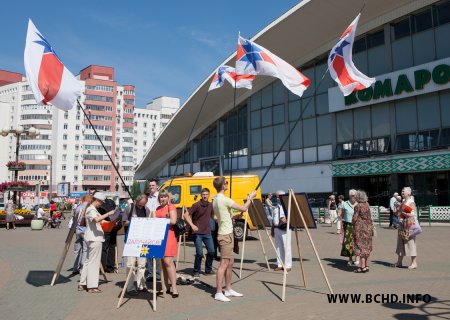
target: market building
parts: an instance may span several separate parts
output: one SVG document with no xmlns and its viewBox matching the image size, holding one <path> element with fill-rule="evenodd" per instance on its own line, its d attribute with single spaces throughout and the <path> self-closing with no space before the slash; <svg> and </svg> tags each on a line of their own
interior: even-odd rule
<svg viewBox="0 0 450 320">
<path fill-rule="evenodd" d="M 292 94 L 275 78 L 256 76 L 252 90 L 237 89 L 235 104 L 233 89 L 228 85 L 207 93 L 214 70 L 186 101 L 154 143 L 137 170 L 135 179 L 143 179 L 157 176 L 166 178 L 188 172 L 211 171 L 237 174 L 250 173 L 262 176 L 298 118 L 300 120 L 262 185 L 263 192 L 292 188 L 298 192 L 307 192 L 312 197 L 323 197 L 330 193 L 346 194 L 350 188 L 362 188 L 368 192 L 370 203 L 387 206 L 390 195 L 404 186 L 412 186 L 418 205 L 450 205 L 450 43 L 447 38 L 450 31 L 450 1 L 374 1 L 367 1 L 359 23 L 353 50 L 353 60 L 358 70 L 378 80 L 371 88 L 355 93 L 345 98 L 326 71 L 329 51 L 357 13 L 354 0 L 337 1 L 313 0 L 301 2 L 257 34 L 251 39 L 279 56 L 296 67 L 312 81 L 302 98 Z M 223 64 L 234 66 L 234 52 Z M 201 109 L 200 121 L 192 128 Z M 192 130 L 191 142 L 186 141 Z"/>
</svg>

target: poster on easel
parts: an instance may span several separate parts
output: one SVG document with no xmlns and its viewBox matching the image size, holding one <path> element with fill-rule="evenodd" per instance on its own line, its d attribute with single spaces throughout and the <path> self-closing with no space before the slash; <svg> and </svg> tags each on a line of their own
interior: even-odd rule
<svg viewBox="0 0 450 320">
<path fill-rule="evenodd" d="M 290 226 L 294 228 L 300 228 L 304 229 L 305 225 L 299 215 L 302 214 L 307 228 L 312 229 L 317 227 L 312 210 L 310 206 L 308 198 L 306 193 L 302 192 L 303 193 L 295 193 L 294 195 L 296 199 L 301 211 L 298 210 L 296 206 L 292 206 L 291 211 L 292 215 L 290 221 Z M 288 208 L 287 203 L 288 205 L 289 194 L 280 195 L 281 204 L 284 210 L 284 212 L 288 212 Z"/>
<path fill-rule="evenodd" d="M 164 256 L 169 229 L 170 219 L 152 218 L 146 218 L 132 217 L 126 238 L 126 242 L 124 246 L 123 257 L 147 258 L 152 259 L 153 269 L 153 311 L 156 311 L 156 259 L 162 259 Z M 124 295 L 129 282 L 132 281 L 131 276 L 135 267 L 131 267 L 129 271 L 118 302 L 117 309 L 121 306 Z"/>
<path fill-rule="evenodd" d="M 261 199 L 253 199 L 253 204 L 249 207 L 248 212 L 253 223 L 257 225 L 260 228 L 270 228 L 271 224 L 265 212 Z"/>
<path fill-rule="evenodd" d="M 164 255 L 170 219 L 152 218 L 142 218 L 134 217 L 131 221 L 127 236 L 127 240 L 124 247 L 123 256 L 126 257 L 153 258 L 162 259 Z"/>
</svg>

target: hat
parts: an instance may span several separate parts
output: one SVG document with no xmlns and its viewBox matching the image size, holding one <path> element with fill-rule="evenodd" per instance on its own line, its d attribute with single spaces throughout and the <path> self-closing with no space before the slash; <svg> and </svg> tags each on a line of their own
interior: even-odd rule
<svg viewBox="0 0 450 320">
<path fill-rule="evenodd" d="M 104 193 L 100 192 L 96 192 L 93 196 L 93 198 L 99 200 L 103 202 L 105 202 L 106 198 L 106 195 Z"/>
</svg>

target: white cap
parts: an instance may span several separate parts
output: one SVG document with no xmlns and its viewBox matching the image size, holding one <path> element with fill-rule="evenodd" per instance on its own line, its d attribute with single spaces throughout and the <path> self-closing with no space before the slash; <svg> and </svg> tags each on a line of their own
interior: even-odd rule
<svg viewBox="0 0 450 320">
<path fill-rule="evenodd" d="M 104 193 L 100 192 L 96 192 L 93 196 L 93 198 L 99 200 L 103 202 L 106 200 L 106 195 Z"/>
</svg>

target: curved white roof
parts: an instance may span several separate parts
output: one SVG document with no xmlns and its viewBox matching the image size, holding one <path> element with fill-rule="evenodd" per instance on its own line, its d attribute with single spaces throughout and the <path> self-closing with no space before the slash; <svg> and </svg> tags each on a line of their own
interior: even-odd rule
<svg viewBox="0 0 450 320">
<path fill-rule="evenodd" d="M 295 66 L 300 66 L 312 60 L 318 56 L 330 50 L 344 30 L 356 16 L 364 1 L 366 4 L 358 26 L 357 35 L 365 33 L 406 14 L 438 1 L 435 0 L 412 1 L 408 0 L 304 0 L 270 24 L 256 35 L 252 39 Z M 201 116 L 191 136 L 191 140 L 233 108 L 233 89 L 227 84 L 221 88 L 208 93 L 209 85 L 215 70 L 213 70 L 181 107 L 149 150 L 136 171 L 135 178 L 140 179 L 149 178 L 157 175 L 167 162 L 184 149 L 190 132 L 204 100 L 206 99 Z M 253 90 L 238 89 L 236 101 L 237 105 L 259 90 L 275 80 L 275 78 L 261 76 L 257 76 L 253 83 Z M 234 66 L 234 60 L 235 52 L 221 64 Z"/>
</svg>

